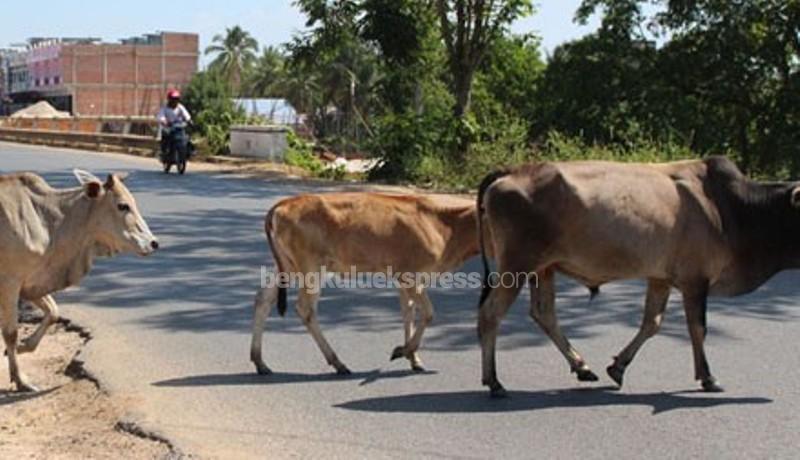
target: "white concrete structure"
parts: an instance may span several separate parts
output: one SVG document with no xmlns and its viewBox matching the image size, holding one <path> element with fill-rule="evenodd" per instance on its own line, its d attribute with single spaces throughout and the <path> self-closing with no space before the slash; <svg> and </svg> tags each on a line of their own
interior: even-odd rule
<svg viewBox="0 0 800 460">
<path fill-rule="evenodd" d="M 285 153 L 288 146 L 287 139 L 288 128 L 277 126 L 257 126 L 235 125 L 231 127 L 230 151 L 232 155 L 237 156 L 258 158 L 276 162 L 283 162 Z"/>
</svg>

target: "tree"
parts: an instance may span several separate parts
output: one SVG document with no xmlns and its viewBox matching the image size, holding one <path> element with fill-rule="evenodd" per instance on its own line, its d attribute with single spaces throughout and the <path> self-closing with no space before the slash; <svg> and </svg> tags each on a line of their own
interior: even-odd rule
<svg viewBox="0 0 800 460">
<path fill-rule="evenodd" d="M 241 109 L 236 107 L 232 99 L 231 90 L 227 82 L 218 72 L 212 70 L 196 73 L 184 91 L 183 101 L 193 118 L 198 130 L 213 153 L 217 154 L 226 152 L 230 134 L 230 126 L 234 123 L 243 121 L 245 115 Z"/>
<path fill-rule="evenodd" d="M 451 85 L 456 100 L 454 112 L 457 117 L 462 117 L 468 112 L 473 78 L 491 44 L 505 33 L 509 25 L 515 20 L 533 13 L 533 6 L 531 0 L 436 0 L 435 4 L 440 23 L 441 32 L 446 48 L 452 81 Z"/>
<path fill-rule="evenodd" d="M 465 125 L 467 113 L 469 109 L 474 75 L 481 64 L 491 44 L 505 33 L 508 27 L 514 20 L 533 13 L 533 5 L 531 0 L 434 0 L 434 4 L 440 23 L 440 31 L 445 44 L 450 72 L 450 86 L 455 98 L 454 115 Z M 459 141 L 455 153 L 456 157 L 463 158 L 467 153 L 470 141 L 468 133 L 462 131 L 459 135 Z"/>
<path fill-rule="evenodd" d="M 246 75 L 246 91 L 250 97 L 285 97 L 286 92 L 283 83 L 286 77 L 285 72 L 285 58 L 282 52 L 275 47 L 269 46 L 264 48 L 262 54 L 254 65 Z"/>
<path fill-rule="evenodd" d="M 306 25 L 310 30 L 295 36 L 287 46 L 289 66 L 293 82 L 292 97 L 307 104 L 314 103 L 313 110 L 308 112 L 318 135 L 344 145 L 345 150 L 361 139 L 365 127 L 368 131 L 369 119 L 374 110 L 374 105 L 377 100 L 376 89 L 381 75 L 375 48 L 360 37 L 358 20 L 362 13 L 357 2 L 344 0 L 331 1 L 319 0 L 297 0 L 296 4 L 308 18 Z"/>
<path fill-rule="evenodd" d="M 484 85 L 493 98 L 502 106 L 504 111 L 511 112 L 531 124 L 535 122 L 538 114 L 537 109 L 540 103 L 538 96 L 538 88 L 541 82 L 546 66 L 542 59 L 540 51 L 540 39 L 530 34 L 524 35 L 504 36 L 496 40 L 491 46 L 479 70 L 478 78 Z"/>
<path fill-rule="evenodd" d="M 250 34 L 237 25 L 231 28 L 226 28 L 225 35 L 215 35 L 212 40 L 212 44 L 205 49 L 205 55 L 217 54 L 210 66 L 225 76 L 234 93 L 238 95 L 241 89 L 242 77 L 246 70 L 255 60 L 258 49 L 258 43 Z"/>
<path fill-rule="evenodd" d="M 800 113 L 797 102 L 800 79 L 800 0 L 745 0 L 734 2 L 719 0 L 678 1 L 668 0 L 584 0 L 577 16 L 581 21 L 601 8 L 604 16 L 600 35 L 606 34 L 619 41 L 635 41 L 644 36 L 644 29 L 667 40 L 655 55 L 653 80 L 649 80 L 646 88 L 652 109 L 685 137 L 692 147 L 702 152 L 732 152 L 738 155 L 743 168 L 774 172 L 787 169 L 800 171 L 800 149 L 798 145 Z M 656 3 L 661 9 L 651 17 L 645 17 L 641 4 Z M 670 95 L 654 103 L 653 95 Z"/>
</svg>

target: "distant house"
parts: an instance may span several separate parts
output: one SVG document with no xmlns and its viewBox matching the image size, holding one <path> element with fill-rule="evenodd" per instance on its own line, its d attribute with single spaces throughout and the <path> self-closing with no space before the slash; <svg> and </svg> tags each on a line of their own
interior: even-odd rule
<svg viewBox="0 0 800 460">
<path fill-rule="evenodd" d="M 59 110 L 70 112 L 75 115 L 138 115 L 153 116 L 161 105 L 168 88 L 185 86 L 196 72 L 199 53 L 198 35 L 189 33 L 161 32 L 122 40 L 118 43 L 106 43 L 97 38 L 31 38 L 17 52 L 3 51 L 3 69 L 6 105 L 13 111 L 44 100 Z"/>
<path fill-rule="evenodd" d="M 303 123 L 305 117 L 301 114 L 298 114 L 289 102 L 285 99 L 269 98 L 241 98 L 239 99 L 234 99 L 234 103 L 246 112 L 249 116 L 260 116 L 265 118 L 272 124 L 279 125 L 296 126 Z"/>
</svg>

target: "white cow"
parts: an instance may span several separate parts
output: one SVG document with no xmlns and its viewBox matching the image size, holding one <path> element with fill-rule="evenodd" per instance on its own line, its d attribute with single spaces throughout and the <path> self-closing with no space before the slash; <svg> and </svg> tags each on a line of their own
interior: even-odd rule
<svg viewBox="0 0 800 460">
<path fill-rule="evenodd" d="M 95 256 L 110 256 L 122 252 L 132 252 L 147 256 L 158 248 L 158 243 L 140 214 L 133 196 L 122 182 L 123 177 L 110 174 L 105 182 L 85 171 L 75 170 L 75 174 L 82 186 L 69 189 L 53 189 L 40 177 L 31 173 L 0 175 L 0 326 L 5 344 L 11 381 L 19 391 L 37 391 L 20 373 L 16 354 L 34 351 L 49 327 L 58 319 L 58 308 L 50 294 L 76 284 L 89 272 Z M 45 312 L 44 319 L 36 331 L 18 346 L 17 307 L 19 299 L 29 301 Z"/>
</svg>

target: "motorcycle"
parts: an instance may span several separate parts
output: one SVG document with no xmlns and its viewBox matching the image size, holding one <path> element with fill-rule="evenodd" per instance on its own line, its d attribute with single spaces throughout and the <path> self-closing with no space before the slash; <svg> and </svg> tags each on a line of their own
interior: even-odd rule
<svg viewBox="0 0 800 460">
<path fill-rule="evenodd" d="M 188 123 L 184 122 L 177 122 L 163 129 L 162 136 L 166 136 L 161 146 L 161 152 L 160 157 L 165 173 L 169 173 L 174 164 L 178 172 L 181 175 L 185 173 L 187 162 L 194 152 L 194 146 L 191 141 L 187 132 Z"/>
</svg>

